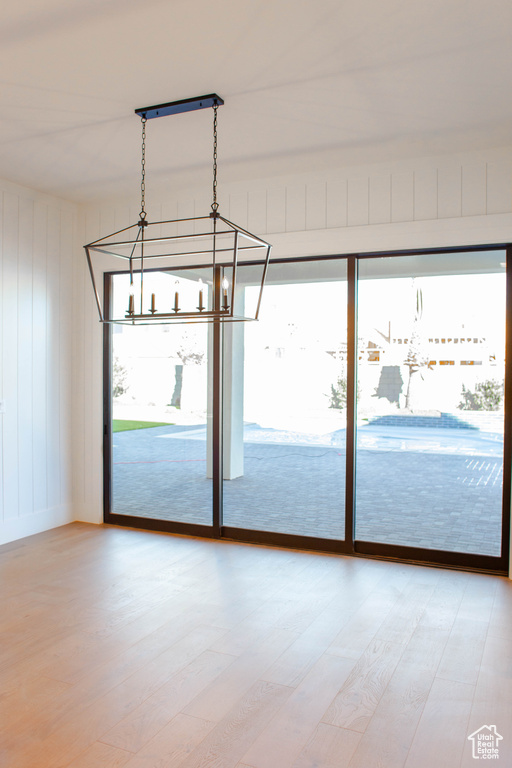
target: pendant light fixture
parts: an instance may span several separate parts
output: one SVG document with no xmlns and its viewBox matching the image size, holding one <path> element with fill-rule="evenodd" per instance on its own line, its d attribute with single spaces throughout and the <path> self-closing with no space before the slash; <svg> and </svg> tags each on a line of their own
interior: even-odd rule
<svg viewBox="0 0 512 768">
<path fill-rule="evenodd" d="M 264 284 L 270 257 L 271 245 L 220 215 L 217 197 L 217 110 L 224 102 L 216 93 L 205 96 L 134 110 L 141 118 L 142 134 L 141 183 L 141 210 L 136 223 L 84 246 L 101 322 L 131 325 L 254 320 L 258 318 Z M 213 108 L 213 177 L 211 210 L 206 216 L 155 222 L 148 220 L 145 207 L 146 171 L 146 122 L 152 119 L 202 109 Z M 113 299 L 106 314 L 100 291 L 105 273 L 116 275 Z M 237 287 L 237 267 L 241 264 L 251 265 L 243 284 L 254 286 L 258 290 L 251 292 L 251 304 L 244 299 L 244 291 Z"/>
</svg>

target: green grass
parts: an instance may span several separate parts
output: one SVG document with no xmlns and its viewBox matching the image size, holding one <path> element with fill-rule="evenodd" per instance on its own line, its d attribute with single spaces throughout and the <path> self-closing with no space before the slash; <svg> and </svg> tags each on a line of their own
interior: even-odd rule
<svg viewBox="0 0 512 768">
<path fill-rule="evenodd" d="M 125 420 L 113 419 L 112 424 L 112 429 L 114 433 L 119 432 L 150 428 L 152 427 L 169 426 L 171 423 Z"/>
</svg>

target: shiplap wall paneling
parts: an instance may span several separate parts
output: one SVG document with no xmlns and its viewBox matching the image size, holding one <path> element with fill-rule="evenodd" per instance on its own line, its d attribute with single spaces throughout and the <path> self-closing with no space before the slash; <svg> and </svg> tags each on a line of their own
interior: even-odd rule
<svg viewBox="0 0 512 768">
<path fill-rule="evenodd" d="M 437 218 L 438 204 L 438 173 L 437 168 L 421 168 L 414 171 L 413 175 L 414 181 L 413 199 L 414 219 L 418 221 L 427 220 L 432 220 Z"/>
<path fill-rule="evenodd" d="M 287 185 L 286 190 L 286 230 L 291 232 L 302 231 L 306 229 L 306 186 L 304 183 Z"/>
<path fill-rule="evenodd" d="M 286 231 L 286 190 L 284 186 L 277 186 L 279 187 L 270 186 L 267 193 L 267 233 L 280 233 Z"/>
<path fill-rule="evenodd" d="M 348 226 L 366 226 L 369 222 L 369 178 L 366 176 L 348 179 Z"/>
<path fill-rule="evenodd" d="M 84 280 L 84 300 L 85 330 L 89 343 L 84 346 L 83 370 L 84 386 L 84 415 L 83 426 L 84 460 L 83 469 L 84 479 L 82 505 L 82 519 L 87 522 L 101 522 L 98 516 L 101 478 L 102 434 L 102 360 L 102 337 L 96 304 L 89 275 L 86 273 Z M 114 231 L 113 210 L 109 209 L 101 215 L 99 211 L 88 211 L 85 224 L 85 242 L 91 242 L 103 235 Z M 97 288 L 102 293 L 103 287 L 101 283 Z"/>
<path fill-rule="evenodd" d="M 160 204 L 159 209 L 162 221 L 174 221 L 178 219 L 178 205 L 177 200 L 165 200 Z M 169 235 L 178 235 L 178 228 L 176 224 L 172 225 L 167 225 L 166 230 Z M 129 224 L 137 220 L 137 216 L 134 210 L 133 212 L 129 212 L 131 216 Z M 132 218 L 134 214 L 136 218 Z"/>
<path fill-rule="evenodd" d="M 57 510 L 60 500 L 60 426 L 59 422 L 60 384 L 60 351 L 59 347 L 60 329 L 60 276 L 59 272 L 60 260 L 60 211 L 52 205 L 47 208 L 48 221 L 47 240 L 47 311 L 46 316 L 47 364 L 46 368 L 47 380 L 46 390 L 47 400 L 46 406 L 47 416 L 46 436 L 47 440 L 47 469 L 48 509 Z"/>
<path fill-rule="evenodd" d="M 18 189 L 6 184 L 2 191 L 2 268 L 0 330 L 1 358 L 1 396 L 5 401 L 5 413 L 1 418 L 1 488 L 0 542 L 9 541 L 72 520 L 71 465 L 72 448 L 71 431 L 71 379 L 72 375 L 71 334 L 73 227 L 74 207 L 28 190 Z M 68 258 L 64 263 L 64 250 Z"/>
<path fill-rule="evenodd" d="M 461 216 L 462 212 L 462 169 L 460 165 L 453 165 L 449 164 L 438 168 L 438 218 L 456 218 Z"/>
<path fill-rule="evenodd" d="M 237 192 L 230 195 L 229 200 L 229 214 L 228 219 L 242 228 L 247 229 L 248 227 L 248 192 Z"/>
<path fill-rule="evenodd" d="M 462 216 L 474 216 L 485 215 L 487 211 L 487 168 L 484 162 L 478 163 L 469 163 L 462 166 Z"/>
<path fill-rule="evenodd" d="M 328 181 L 326 187 L 326 227 L 329 228 L 347 227 L 347 180 L 343 179 L 342 180 Z"/>
<path fill-rule="evenodd" d="M 73 357 L 72 337 L 73 331 L 73 259 L 75 243 L 75 234 L 76 216 L 74 211 L 66 210 L 61 212 L 60 249 L 60 334 L 60 432 L 59 437 L 61 470 L 60 475 L 60 508 L 69 515 L 73 514 L 72 494 L 73 490 L 72 481 L 73 474 L 72 451 L 73 447 L 72 434 L 72 421 L 73 405 L 72 401 L 73 387 L 73 369 L 72 365 Z"/>
<path fill-rule="evenodd" d="M 34 227 L 34 201 L 29 198 L 19 198 L 19 247 L 18 270 L 18 344 L 19 348 L 18 361 L 18 464 L 19 468 L 18 479 L 19 511 L 20 518 L 31 515 L 34 509 L 33 436 L 33 401 L 32 392 L 34 376 L 33 341 L 33 249 Z"/>
<path fill-rule="evenodd" d="M 47 356 L 46 351 L 47 329 L 47 229 L 48 225 L 47 204 L 41 201 L 36 201 L 34 211 L 33 291 L 33 389 L 32 393 L 33 427 L 33 470 L 34 492 L 34 511 L 42 512 L 48 508 L 47 477 Z"/>
<path fill-rule="evenodd" d="M 487 162 L 487 214 L 508 213 L 512 211 L 512 161 L 508 159 L 504 159 L 499 162 Z"/>
<path fill-rule="evenodd" d="M 7 520 L 18 517 L 18 272 L 19 200 L 17 195 L 4 191 L 3 198 L 3 217 L 2 221 L 3 243 L 2 327 L 2 396 L 5 402 L 5 412 L 2 417 L 3 471 L 3 518 Z"/>
<path fill-rule="evenodd" d="M 311 230 L 322 229 L 326 229 L 326 182 L 321 181 L 307 184 L 306 191 L 306 229 Z"/>
<path fill-rule="evenodd" d="M 267 231 L 267 197 L 266 190 L 252 190 L 248 196 L 248 229 L 251 233 L 264 238 Z"/>
<path fill-rule="evenodd" d="M 72 430 L 73 446 L 73 491 L 74 513 L 76 519 L 83 519 L 84 514 L 85 486 L 84 464 L 85 460 L 84 425 L 85 421 L 85 383 L 84 372 L 85 346 L 89 344 L 90 340 L 85 331 L 86 327 L 85 308 L 85 280 L 87 267 L 85 252 L 81 246 L 86 243 L 85 230 L 85 218 L 82 213 L 77 220 L 75 249 L 73 255 L 73 311 L 72 322 L 73 334 L 72 338 L 73 384 Z"/>
<path fill-rule="evenodd" d="M 370 176 L 369 197 L 369 223 L 374 224 L 389 223 L 391 219 L 391 178 L 390 174 L 378 174 Z"/>
<path fill-rule="evenodd" d="M 414 175 L 411 170 L 392 174 L 391 193 L 391 218 L 392 222 L 405 222 L 412 221 L 414 217 Z"/>
<path fill-rule="evenodd" d="M 94 522 L 103 522 L 103 469 L 101 459 L 103 452 L 103 425 L 104 421 L 103 404 L 103 326 L 100 322 L 89 278 L 85 284 L 91 298 L 88 305 L 88 311 L 93 339 L 92 355 L 89 361 L 91 368 L 91 383 L 99 382 L 100 386 L 93 386 L 91 393 L 90 409 L 91 421 L 91 428 L 88 437 L 87 449 L 92 461 L 90 468 L 90 475 L 86 475 L 86 485 L 89 477 L 91 486 L 87 490 L 87 511 Z M 117 230 L 116 213 L 115 207 L 110 207 L 106 210 L 101 210 L 99 218 L 94 217 L 91 223 L 93 228 L 98 227 L 98 237 Z M 187 210 L 193 210 L 193 201 L 187 200 Z M 103 277 L 101 277 L 101 294 L 103 297 Z M 94 460 L 98 454 L 98 446 L 100 461 Z"/>
<path fill-rule="evenodd" d="M 211 209 L 211 195 L 208 195 L 205 190 L 194 197 L 194 216 L 197 218 L 209 216 Z M 199 221 L 194 224 L 194 232 L 205 232 L 207 229 L 207 223 Z"/>
<path fill-rule="evenodd" d="M 178 218 L 180 219 L 195 218 L 195 205 L 193 197 L 187 197 L 178 201 Z M 184 222 L 178 225 L 178 235 L 185 235 L 190 233 L 190 225 L 188 222 Z"/>
</svg>

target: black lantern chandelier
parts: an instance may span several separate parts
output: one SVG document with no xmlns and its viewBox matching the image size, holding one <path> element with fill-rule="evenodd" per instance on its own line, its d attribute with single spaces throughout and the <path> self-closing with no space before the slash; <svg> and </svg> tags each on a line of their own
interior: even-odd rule
<svg viewBox="0 0 512 768">
<path fill-rule="evenodd" d="M 135 325 L 224 321 L 257 320 L 272 246 L 220 215 L 217 199 L 217 111 L 223 100 L 215 94 L 134 110 L 141 118 L 142 131 L 141 188 L 141 209 L 138 222 L 84 246 L 101 322 Z M 145 208 L 146 168 L 146 122 L 151 119 L 201 109 L 213 107 L 213 183 L 211 211 L 205 216 L 156 222 L 149 222 Z M 252 305 L 248 306 L 242 290 L 237 290 L 237 268 L 239 264 L 251 265 L 249 284 L 260 288 L 252 295 Z M 99 289 L 107 272 L 116 275 L 113 299 L 106 313 Z"/>
</svg>

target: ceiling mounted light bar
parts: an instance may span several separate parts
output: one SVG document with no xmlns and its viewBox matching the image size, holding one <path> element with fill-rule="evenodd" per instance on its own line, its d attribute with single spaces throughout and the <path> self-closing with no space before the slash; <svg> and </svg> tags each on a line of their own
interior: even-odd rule
<svg viewBox="0 0 512 768">
<path fill-rule="evenodd" d="M 212 107 L 215 105 L 220 106 L 224 104 L 223 99 L 216 94 L 211 94 L 200 97 L 190 98 L 158 105 L 136 109 L 136 114 L 149 120 L 154 118 L 167 116 Z"/>
<path fill-rule="evenodd" d="M 135 325 L 224 321 L 244 321 L 258 319 L 263 289 L 270 257 L 271 245 L 220 215 L 217 199 L 217 110 L 224 102 L 216 93 L 134 110 L 141 118 L 142 131 L 141 186 L 141 210 L 136 223 L 84 246 L 101 322 Z M 176 220 L 149 222 L 145 208 L 146 166 L 146 124 L 149 119 L 209 108 L 213 108 L 213 175 L 211 211 L 205 216 Z M 245 261 L 251 263 L 251 285 L 260 289 L 246 297 L 243 287 L 237 290 L 237 266 Z M 100 287 L 105 273 L 125 276 L 116 278 L 114 294 L 108 314 L 104 311 Z"/>
</svg>

